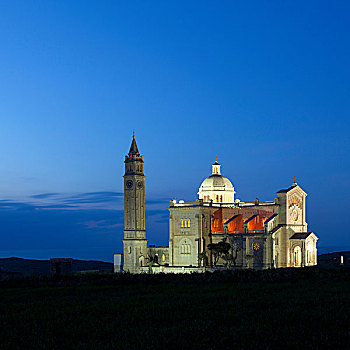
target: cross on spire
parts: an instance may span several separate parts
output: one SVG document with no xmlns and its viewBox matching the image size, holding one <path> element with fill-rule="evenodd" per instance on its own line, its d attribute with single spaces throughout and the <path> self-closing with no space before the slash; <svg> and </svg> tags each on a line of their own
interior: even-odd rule
<svg viewBox="0 0 350 350">
<path fill-rule="evenodd" d="M 294 176 L 294 179 L 293 186 L 296 186 L 297 185 L 296 180 L 296 176 Z"/>
</svg>

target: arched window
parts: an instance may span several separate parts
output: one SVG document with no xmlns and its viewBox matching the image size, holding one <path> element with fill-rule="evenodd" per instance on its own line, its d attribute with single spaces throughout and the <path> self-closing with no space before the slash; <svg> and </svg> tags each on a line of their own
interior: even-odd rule
<svg viewBox="0 0 350 350">
<path fill-rule="evenodd" d="M 181 228 L 185 227 L 184 226 L 184 223 L 182 219 L 181 221 Z"/>
<path fill-rule="evenodd" d="M 131 254 L 132 249 L 130 245 L 128 248 L 128 253 Z"/>
<path fill-rule="evenodd" d="M 313 247 L 312 243 L 309 243 L 307 247 L 307 263 L 310 264 L 314 264 Z"/>
<path fill-rule="evenodd" d="M 182 244 L 181 247 L 181 254 L 185 254 L 185 249 L 186 245 L 184 244 Z"/>
<path fill-rule="evenodd" d="M 219 197 L 220 196 L 216 195 L 216 202 L 219 202 Z"/>
<path fill-rule="evenodd" d="M 166 257 L 164 253 L 162 255 L 162 262 L 164 263 L 166 259 Z"/>
<path fill-rule="evenodd" d="M 220 202 L 223 202 L 223 196 L 221 194 L 220 198 Z"/>
<path fill-rule="evenodd" d="M 181 254 L 187 254 L 185 255 L 191 254 L 191 245 L 186 242 L 182 244 L 181 243 L 180 250 Z"/>
<path fill-rule="evenodd" d="M 187 220 L 187 227 L 190 228 L 190 220 Z"/>
<path fill-rule="evenodd" d="M 184 227 L 187 228 L 187 220 L 184 220 Z"/>
</svg>

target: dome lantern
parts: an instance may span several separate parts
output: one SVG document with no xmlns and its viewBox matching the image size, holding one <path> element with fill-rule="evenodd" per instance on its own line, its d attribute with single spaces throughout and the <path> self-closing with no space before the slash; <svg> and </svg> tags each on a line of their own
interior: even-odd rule
<svg viewBox="0 0 350 350">
<path fill-rule="evenodd" d="M 221 171 L 220 169 L 221 165 L 217 162 L 217 158 L 216 156 L 216 160 L 214 164 L 212 164 L 212 175 L 221 175 Z"/>
<path fill-rule="evenodd" d="M 234 195 L 235 193 L 233 185 L 229 179 L 221 175 L 221 165 L 216 160 L 212 167 L 212 174 L 203 181 L 199 189 L 198 193 L 199 199 L 201 199 L 205 202 L 213 201 L 215 203 L 234 203 Z"/>
</svg>

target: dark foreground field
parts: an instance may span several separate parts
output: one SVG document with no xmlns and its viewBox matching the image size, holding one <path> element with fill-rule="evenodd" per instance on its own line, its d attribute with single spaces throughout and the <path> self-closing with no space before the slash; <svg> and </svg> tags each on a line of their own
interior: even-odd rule
<svg viewBox="0 0 350 350">
<path fill-rule="evenodd" d="M 220 272 L 212 274 L 185 276 L 163 275 L 144 275 L 140 276 L 104 274 L 100 275 L 69 276 L 58 280 L 45 278 L 0 281 L 0 349 L 225 349 L 346 348 L 350 347 L 350 269 L 325 270 L 311 268 L 297 270 Z"/>
</svg>

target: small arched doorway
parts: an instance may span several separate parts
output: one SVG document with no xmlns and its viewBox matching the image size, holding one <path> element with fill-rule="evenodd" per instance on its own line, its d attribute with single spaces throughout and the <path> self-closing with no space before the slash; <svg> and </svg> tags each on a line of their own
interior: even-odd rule
<svg viewBox="0 0 350 350">
<path fill-rule="evenodd" d="M 295 267 L 299 267 L 301 266 L 302 258 L 301 254 L 301 250 L 300 246 L 296 246 L 294 249 L 294 265 Z"/>
<path fill-rule="evenodd" d="M 310 242 L 307 247 L 307 256 L 306 261 L 308 265 L 312 265 L 314 264 L 314 260 L 313 247 L 312 243 Z"/>
</svg>

